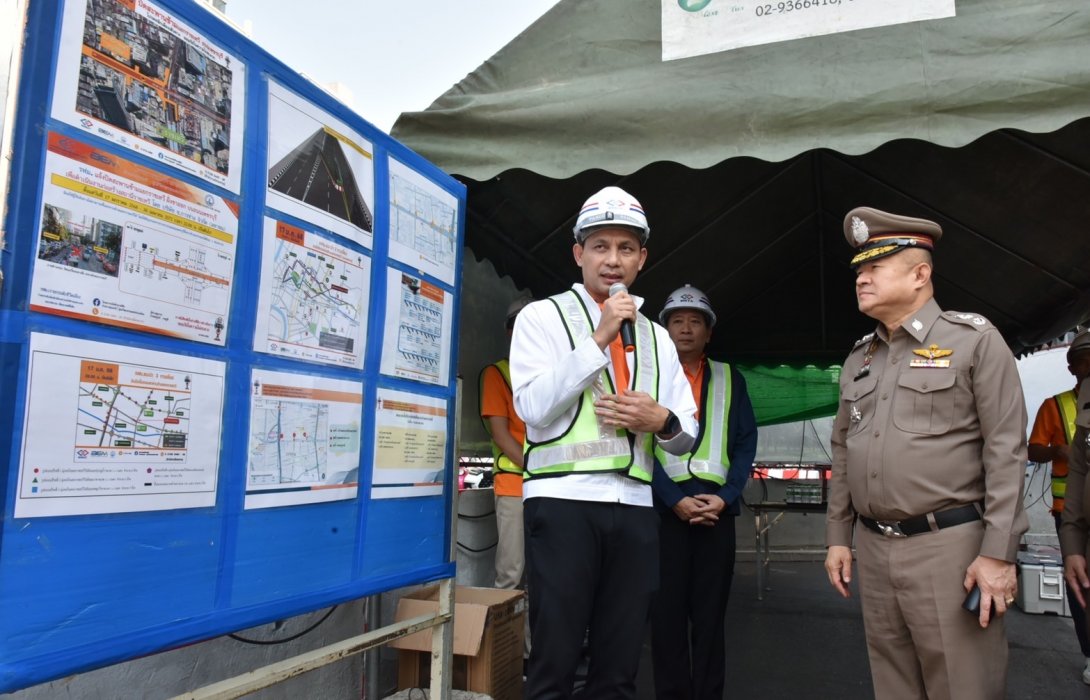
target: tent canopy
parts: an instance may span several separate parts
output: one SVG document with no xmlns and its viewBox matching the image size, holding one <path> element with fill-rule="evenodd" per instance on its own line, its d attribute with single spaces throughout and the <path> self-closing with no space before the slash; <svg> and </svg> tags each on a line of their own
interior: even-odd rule
<svg viewBox="0 0 1090 700">
<path fill-rule="evenodd" d="M 841 230 L 844 214 L 859 204 L 937 220 L 946 232 L 936 254 L 936 296 L 942 307 L 986 314 L 1018 353 L 1054 338 L 1087 318 L 1090 302 L 1090 84 L 1085 59 L 1090 7 L 1084 0 L 958 0 L 957 16 L 759 46 L 667 62 L 661 61 L 661 0 L 561 0 L 551 11 L 423 112 L 402 114 L 392 134 L 468 185 L 467 245 L 539 298 L 567 287 L 579 277 L 571 255 L 571 227 L 582 200 L 602 186 L 617 183 L 641 200 L 652 226 L 648 262 L 633 288 L 653 317 L 670 291 L 688 281 L 708 293 L 720 319 L 712 341 L 712 354 L 773 365 L 827 365 L 842 360 L 854 341 L 875 325 L 855 309 L 850 253 Z"/>
</svg>

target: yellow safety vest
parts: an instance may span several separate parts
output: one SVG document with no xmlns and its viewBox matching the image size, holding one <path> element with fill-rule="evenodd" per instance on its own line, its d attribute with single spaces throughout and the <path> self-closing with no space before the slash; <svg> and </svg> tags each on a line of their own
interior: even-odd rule
<svg viewBox="0 0 1090 700">
<path fill-rule="evenodd" d="M 1065 444 L 1070 445 L 1074 435 L 1076 418 L 1078 410 L 1077 405 L 1077 396 L 1073 389 L 1054 396 L 1058 407 L 1065 438 Z M 1053 510 L 1062 511 L 1066 490 L 1067 470 L 1065 466 L 1062 474 L 1057 472 L 1055 463 L 1053 463 L 1053 469 L 1051 485 L 1051 491 L 1053 499 Z"/>
<path fill-rule="evenodd" d="M 651 483 L 653 463 L 653 434 L 632 433 L 625 429 L 605 425 L 594 412 L 594 401 L 605 393 L 616 393 L 608 371 L 604 368 L 599 378 L 583 392 L 571 423 L 561 435 L 551 440 L 535 443 L 527 437 L 525 453 L 525 479 L 565 475 L 575 473 L 619 473 L 645 483 Z M 635 326 L 635 370 L 633 374 L 634 389 L 648 394 L 658 401 L 658 358 L 656 340 L 652 323 L 643 314 L 638 314 Z M 572 350 L 593 332 L 589 313 L 579 294 L 571 290 L 549 298 L 564 322 Z"/>
<path fill-rule="evenodd" d="M 507 473 L 522 475 L 523 469 L 510 460 L 502 451 L 493 438 L 491 445 L 494 468 Z M 481 413 L 484 389 L 484 369 L 479 376 L 478 407 L 478 415 L 481 415 L 482 422 L 486 431 L 492 437 L 491 424 Z M 505 358 L 491 365 L 497 368 L 507 387 L 509 394 L 511 390 L 509 361 Z"/>
<path fill-rule="evenodd" d="M 708 360 L 708 381 L 702 396 L 703 404 L 700 414 L 700 426 L 697 443 L 693 451 L 682 455 L 673 455 L 656 446 L 655 455 L 665 472 L 674 482 L 683 482 L 695 477 L 721 486 L 725 484 L 730 464 L 728 447 L 729 437 L 729 411 L 732 394 L 732 382 L 729 364 Z"/>
</svg>

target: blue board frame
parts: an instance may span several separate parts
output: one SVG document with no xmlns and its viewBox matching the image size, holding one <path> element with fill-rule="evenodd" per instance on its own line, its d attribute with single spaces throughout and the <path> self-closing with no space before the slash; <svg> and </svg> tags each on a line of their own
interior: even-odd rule
<svg viewBox="0 0 1090 700">
<path fill-rule="evenodd" d="M 240 193 L 233 193 L 51 118 L 50 104 L 57 69 L 64 1 L 30 0 L 13 141 L 15 145 L 1 265 L 5 281 L 0 292 L 0 382 L 7 400 L 0 403 L 0 453 L 7 461 L 0 487 L 4 516 L 0 528 L 0 693 L 406 585 L 453 576 L 450 534 L 453 480 L 459 288 L 464 241 L 465 187 L 377 129 L 205 9 L 187 0 L 156 0 L 152 2 L 245 63 L 245 115 Z M 363 382 L 359 492 L 353 500 L 254 510 L 243 509 L 248 440 L 222 438 L 215 506 L 205 508 L 15 519 L 14 514 L 28 387 L 29 338 L 33 332 L 213 360 L 226 364 L 222 435 L 248 435 L 250 376 L 256 368 Z M 212 192 L 237 205 L 239 220 L 229 327 L 223 347 L 115 327 L 29 310 L 48 133 L 63 135 Z M 268 80 L 276 81 L 371 140 L 374 150 L 374 243 L 372 251 L 341 238 L 336 241 L 370 257 L 371 271 L 367 345 L 362 371 L 297 361 L 253 351 L 264 216 L 294 220 L 265 206 Z M 378 388 L 404 391 L 447 402 L 447 436 L 442 496 L 371 500 L 371 453 L 376 428 L 373 408 Z M 424 384 L 381 374 L 387 269 L 421 277 L 454 296 L 448 371 L 445 385 Z M 459 206 L 454 285 L 435 279 L 389 258 L 388 159 L 395 158 L 455 197 Z M 310 224 L 306 230 L 335 238 Z"/>
</svg>

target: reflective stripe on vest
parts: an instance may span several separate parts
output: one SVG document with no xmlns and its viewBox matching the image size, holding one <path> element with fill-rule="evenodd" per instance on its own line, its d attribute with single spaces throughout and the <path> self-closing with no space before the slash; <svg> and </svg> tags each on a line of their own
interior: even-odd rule
<svg viewBox="0 0 1090 700">
<path fill-rule="evenodd" d="M 708 381 L 700 413 L 700 439 L 693 452 L 682 455 L 672 455 L 656 445 L 655 454 L 667 475 L 675 482 L 683 482 L 695 477 L 722 486 L 726 481 L 727 473 L 730 467 L 728 438 L 729 426 L 729 410 L 732 394 L 732 384 L 729 364 L 707 360 L 709 370 Z"/>
<path fill-rule="evenodd" d="M 523 470 L 506 456 L 496 442 L 492 439 L 491 446 L 494 468 L 507 473 L 522 475 Z M 479 375 L 478 398 L 478 413 L 481 417 L 486 432 L 492 437 L 491 423 L 481 414 L 484 390 L 484 369 Z M 498 370 L 507 387 L 509 394 L 511 390 L 509 361 L 505 358 L 491 365 Z"/>
<path fill-rule="evenodd" d="M 1065 444 L 1070 444 L 1073 438 L 1075 429 L 1075 422 L 1078 410 L 1077 405 L 1077 396 L 1073 389 L 1054 396 L 1058 407 L 1065 438 Z M 1067 473 L 1066 468 L 1062 474 L 1057 474 L 1055 462 L 1053 465 L 1053 471 L 1051 485 L 1051 491 L 1054 501 L 1053 507 L 1058 510 L 1062 508 L 1062 503 L 1056 504 L 1055 499 L 1064 499 L 1066 492 L 1066 479 Z"/>
<path fill-rule="evenodd" d="M 610 427 L 601 422 L 594 410 L 594 401 L 605 393 L 615 393 L 608 371 L 604 368 L 599 378 L 583 392 L 573 421 L 560 436 L 549 441 L 534 443 L 527 439 L 525 456 L 526 478 L 574 473 L 625 472 L 627 476 L 646 483 L 651 483 L 653 439 L 651 434 L 633 434 L 623 429 Z M 638 314 L 635 326 L 636 344 L 635 354 L 636 366 L 632 376 L 634 389 L 648 394 L 658 401 L 658 358 L 653 326 L 643 314 Z M 573 290 L 550 298 L 561 315 L 573 349 L 593 332 L 589 314 L 579 294 Z"/>
</svg>

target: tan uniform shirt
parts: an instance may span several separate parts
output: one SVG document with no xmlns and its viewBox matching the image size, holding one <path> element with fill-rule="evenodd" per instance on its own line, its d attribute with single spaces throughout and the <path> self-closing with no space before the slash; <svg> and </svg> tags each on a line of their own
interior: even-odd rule
<svg viewBox="0 0 1090 700">
<path fill-rule="evenodd" d="M 1070 445 L 1066 496 L 1060 531 L 1060 543 L 1063 556 L 1078 554 L 1086 556 L 1090 523 L 1090 514 L 1086 510 L 1090 505 L 1090 493 L 1086 492 L 1090 484 L 1087 474 L 1090 462 L 1090 382 L 1083 381 L 1077 401 L 1076 429 Z"/>
<path fill-rule="evenodd" d="M 1029 528 L 1022 501 L 1025 466 L 1027 413 L 1014 359 L 998 331 L 987 320 L 975 314 L 942 311 L 933 298 L 889 338 L 883 326 L 857 343 L 844 364 L 840 381 L 840 401 L 832 436 L 833 459 L 825 544 L 850 546 L 855 513 L 875 519 L 898 520 L 975 502 L 984 503 L 985 534 L 979 554 L 1013 562 L 1023 533 Z M 930 350 L 930 358 L 912 352 Z"/>
</svg>

